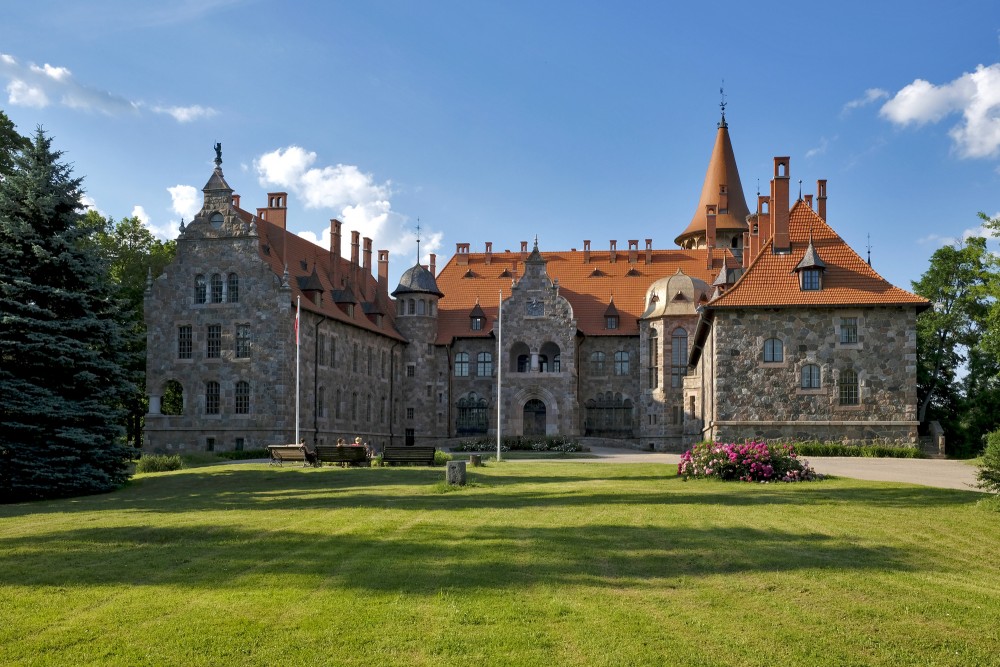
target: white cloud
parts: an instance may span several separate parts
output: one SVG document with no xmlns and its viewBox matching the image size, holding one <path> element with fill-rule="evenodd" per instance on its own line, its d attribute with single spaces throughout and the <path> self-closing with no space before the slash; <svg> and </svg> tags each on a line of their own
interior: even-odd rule
<svg viewBox="0 0 1000 667">
<path fill-rule="evenodd" d="M 106 217 L 104 212 L 98 207 L 96 202 L 93 198 L 86 194 L 82 194 L 80 198 L 80 202 L 86 210 L 93 210 L 97 213 L 103 217 Z"/>
<path fill-rule="evenodd" d="M 883 89 L 877 88 L 871 88 L 866 90 L 863 96 L 850 101 L 845 104 L 842 109 L 841 114 L 844 115 L 857 108 L 863 107 L 885 98 L 889 97 L 889 93 Z"/>
<path fill-rule="evenodd" d="M 825 137 L 821 137 L 819 145 L 806 151 L 805 157 L 810 158 L 819 155 L 825 154 L 830 145 L 831 141 L 836 141 L 837 137 L 835 137 L 831 140 Z"/>
<path fill-rule="evenodd" d="M 153 107 L 153 112 L 160 113 L 171 115 L 177 122 L 185 123 L 204 118 L 211 118 L 219 113 L 213 108 L 196 105 L 184 107 L 177 106 L 169 107 Z"/>
<path fill-rule="evenodd" d="M 156 237 L 163 240 L 169 240 L 177 237 L 178 233 L 177 224 L 171 221 L 164 225 L 160 225 L 154 224 L 151 218 L 142 205 L 135 205 L 131 213 L 131 217 L 135 217 Z"/>
<path fill-rule="evenodd" d="M 200 211 L 202 204 L 198 196 L 198 190 L 192 186 L 179 184 L 172 187 L 167 188 L 172 200 L 172 210 L 176 213 L 181 216 L 181 219 L 189 221 Z"/>
<path fill-rule="evenodd" d="M 317 154 L 295 145 L 261 155 L 254 163 L 261 186 L 267 188 L 280 187 L 300 197 L 306 209 L 328 209 L 343 222 L 343 235 L 349 240 L 349 231 L 359 231 L 362 237 L 370 237 L 376 249 L 388 249 L 393 256 L 411 256 L 416 247 L 414 233 L 406 228 L 408 218 L 392 209 L 391 199 L 393 192 L 389 181 L 378 183 L 371 174 L 353 165 L 338 164 L 334 166 L 315 167 Z M 329 225 L 325 224 L 318 232 L 315 228 L 302 231 L 300 235 L 325 247 L 329 247 Z M 421 249 L 428 253 L 439 249 L 442 237 L 441 233 L 428 230 L 422 235 Z M 350 240 L 342 244 L 343 252 L 350 253 Z"/>
<path fill-rule="evenodd" d="M 962 114 L 962 121 L 949 130 L 949 134 L 959 155 L 964 158 L 984 158 L 997 156 L 1000 152 L 1000 63 L 987 66 L 978 65 L 975 72 L 963 74 L 951 82 L 938 86 L 920 78 L 901 89 L 896 95 L 882 106 L 879 114 L 895 124 L 903 126 L 935 123 L 954 113 Z"/>
<path fill-rule="evenodd" d="M 43 108 L 57 99 L 61 105 L 75 110 L 94 111 L 113 116 L 138 113 L 143 106 L 142 102 L 131 100 L 111 92 L 81 83 L 68 68 L 45 63 L 40 66 L 30 62 L 24 67 L 12 55 L 0 53 L 0 79 L 6 78 L 8 82 L 6 89 L 10 105 Z M 179 122 L 187 122 L 200 118 L 210 117 L 217 113 L 213 108 L 196 105 L 186 107 L 155 107 L 154 111 L 169 114 Z"/>
<path fill-rule="evenodd" d="M 22 80 L 15 79 L 10 81 L 6 88 L 8 95 L 8 101 L 11 105 L 28 107 L 33 108 L 43 108 L 49 105 L 49 100 L 43 89 L 31 86 Z"/>
</svg>

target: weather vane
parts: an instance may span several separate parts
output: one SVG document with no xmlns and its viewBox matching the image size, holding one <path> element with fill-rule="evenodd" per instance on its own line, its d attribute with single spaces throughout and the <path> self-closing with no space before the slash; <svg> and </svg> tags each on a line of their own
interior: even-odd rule
<svg viewBox="0 0 1000 667">
<path fill-rule="evenodd" d="M 416 232 L 417 256 L 417 262 L 419 265 L 420 259 L 420 253 L 419 249 L 420 243 L 420 233 L 421 229 L 419 216 L 417 219 Z"/>
<path fill-rule="evenodd" d="M 724 90 L 724 78 L 722 84 L 720 88 L 720 97 L 721 121 L 718 127 L 727 127 L 726 118 L 725 119 L 726 102 Z"/>
</svg>

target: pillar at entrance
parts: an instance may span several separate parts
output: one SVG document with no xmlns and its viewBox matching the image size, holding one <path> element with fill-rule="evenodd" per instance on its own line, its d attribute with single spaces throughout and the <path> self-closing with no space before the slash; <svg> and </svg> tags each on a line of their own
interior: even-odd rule
<svg viewBox="0 0 1000 667">
<path fill-rule="evenodd" d="M 161 397 L 158 395 L 149 395 L 149 403 L 148 414 L 161 414 Z"/>
<path fill-rule="evenodd" d="M 531 353 L 531 372 L 539 372 L 539 355 L 536 353 Z"/>
</svg>

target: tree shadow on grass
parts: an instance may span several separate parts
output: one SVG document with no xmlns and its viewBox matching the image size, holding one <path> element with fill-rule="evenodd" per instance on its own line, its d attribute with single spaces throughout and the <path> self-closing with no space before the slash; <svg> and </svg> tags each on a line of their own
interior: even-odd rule
<svg viewBox="0 0 1000 667">
<path fill-rule="evenodd" d="M 152 526 L 81 528 L 28 537 L 0 538 L 0 585 L 65 587 L 114 585 L 186 587 L 200 589 L 253 586 L 296 586 L 427 593 L 447 589 L 507 589 L 536 585 L 646 586 L 654 579 L 826 568 L 842 571 L 906 571 L 918 568 L 903 548 L 872 544 L 863 538 L 738 527 L 645 527 L 610 525 L 562 527 L 512 526 L 465 526 L 426 522 L 379 534 L 297 532 L 292 530 L 261 531 L 219 526 L 160 527 Z"/>
<path fill-rule="evenodd" d="M 361 508 L 417 510 L 512 509 L 536 507 L 597 507 L 619 505 L 674 506 L 678 505 L 723 506 L 812 505 L 816 506 L 858 503 L 885 508 L 936 508 L 974 504 L 981 497 L 973 492 L 850 480 L 766 485 L 700 480 L 686 482 L 673 475 L 628 474 L 602 475 L 596 470 L 587 475 L 569 474 L 540 475 L 534 472 L 501 475 L 468 471 L 472 486 L 445 495 L 434 491 L 444 475 L 440 468 L 284 470 L 243 467 L 212 470 L 205 469 L 140 478 L 116 493 L 0 507 L 0 517 L 108 510 L 127 510 L 157 513 L 178 513 L 207 510 L 297 510 Z"/>
</svg>

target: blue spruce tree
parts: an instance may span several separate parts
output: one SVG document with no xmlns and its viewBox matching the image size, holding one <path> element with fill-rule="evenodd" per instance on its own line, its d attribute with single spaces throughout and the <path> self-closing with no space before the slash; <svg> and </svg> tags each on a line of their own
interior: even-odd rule
<svg viewBox="0 0 1000 667">
<path fill-rule="evenodd" d="M 59 161 L 63 153 L 52 150 L 51 140 L 40 128 L 27 146 L 13 154 L 12 167 L 0 176 L 0 503 L 103 492 L 117 488 L 126 481 L 130 450 L 123 442 L 121 406 L 132 386 L 125 370 L 128 331 L 119 323 L 119 304 L 94 240 L 93 230 L 83 223 L 80 180 L 72 177 L 72 169 Z"/>
</svg>

